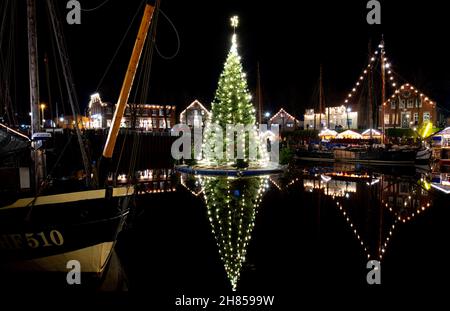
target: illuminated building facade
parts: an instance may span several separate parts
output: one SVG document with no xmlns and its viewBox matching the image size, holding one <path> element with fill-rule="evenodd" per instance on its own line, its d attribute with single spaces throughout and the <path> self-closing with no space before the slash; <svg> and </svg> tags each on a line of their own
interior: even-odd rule
<svg viewBox="0 0 450 311">
<path fill-rule="evenodd" d="M 403 84 L 384 104 L 384 121 L 385 127 L 413 128 L 427 121 L 431 121 L 434 125 L 438 126 L 442 123 L 443 118 L 437 107 L 436 102 L 432 100 L 413 86 L 409 84 Z"/>
<path fill-rule="evenodd" d="M 315 112 L 314 109 L 307 109 L 304 116 L 304 128 L 311 130 L 315 129 L 319 130 L 324 128 L 335 129 L 358 129 L 358 112 L 351 109 L 351 108 L 343 106 L 337 106 L 335 107 L 325 107 L 325 113 L 320 114 Z"/>
<path fill-rule="evenodd" d="M 290 114 L 286 112 L 282 107 L 276 114 L 269 119 L 269 127 L 273 124 L 278 124 L 281 132 L 286 131 L 292 131 L 301 127 L 301 121 L 298 120 Z"/>
<path fill-rule="evenodd" d="M 191 127 L 204 127 L 206 122 L 211 115 L 210 111 L 203 106 L 198 100 L 194 100 L 187 108 L 180 113 L 180 123 L 189 125 Z"/>
<path fill-rule="evenodd" d="M 121 127 L 141 129 L 147 131 L 164 131 L 171 128 L 175 123 L 175 106 L 167 105 L 130 104 L 129 104 L 128 104 L 121 122 Z M 102 129 L 110 127 L 113 115 L 114 107 L 113 105 L 102 101 L 98 93 L 91 96 L 88 108 L 88 114 L 89 122 L 87 128 Z"/>
</svg>

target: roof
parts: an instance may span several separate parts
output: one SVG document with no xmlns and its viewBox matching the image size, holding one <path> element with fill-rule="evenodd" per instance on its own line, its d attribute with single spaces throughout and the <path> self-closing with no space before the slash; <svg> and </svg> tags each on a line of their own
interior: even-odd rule
<svg viewBox="0 0 450 311">
<path fill-rule="evenodd" d="M 181 121 L 184 115 L 188 109 L 190 109 L 196 105 L 198 105 L 200 108 L 201 109 L 206 112 L 207 116 L 210 117 L 211 113 L 200 101 L 196 100 L 194 100 L 189 106 L 180 113 L 180 121 Z"/>
<path fill-rule="evenodd" d="M 348 138 L 350 135 L 350 137 L 359 139 L 362 138 L 362 135 L 354 131 L 350 130 L 347 130 L 343 132 L 338 134 L 336 137 L 337 138 Z"/>
<path fill-rule="evenodd" d="M 390 99 L 395 99 L 395 98 L 398 94 L 402 92 L 409 91 L 413 92 L 421 97 L 425 103 L 431 104 L 432 105 L 437 103 L 433 101 L 427 96 L 419 90 L 412 85 L 408 83 L 405 84 L 401 85 L 401 87 L 396 90 L 395 91 L 394 93 L 384 104 L 388 103 L 392 100 Z"/>
<path fill-rule="evenodd" d="M 319 136 L 335 136 L 339 134 L 336 131 L 328 129 L 326 129 L 322 130 L 319 134 Z"/>
<path fill-rule="evenodd" d="M 382 133 L 380 131 L 373 129 L 368 129 L 366 130 L 360 135 L 365 136 L 370 136 L 372 133 L 372 136 L 381 136 Z"/>
<path fill-rule="evenodd" d="M 286 112 L 282 107 L 276 114 L 271 117 L 269 121 L 271 122 L 281 114 L 284 113 L 286 114 L 288 118 L 293 119 L 296 121 L 298 121 L 297 119 L 290 114 Z"/>
</svg>

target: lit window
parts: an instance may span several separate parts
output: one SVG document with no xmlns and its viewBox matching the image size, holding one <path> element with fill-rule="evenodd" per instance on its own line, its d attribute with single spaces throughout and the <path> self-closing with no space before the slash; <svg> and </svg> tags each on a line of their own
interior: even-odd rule
<svg viewBox="0 0 450 311">
<path fill-rule="evenodd" d="M 407 104 L 407 108 L 413 108 L 413 100 L 412 99 L 408 99 Z"/>
<path fill-rule="evenodd" d="M 384 117 L 384 123 L 385 125 L 390 124 L 390 114 L 385 114 Z"/>
<path fill-rule="evenodd" d="M 424 112 L 423 115 L 423 119 L 424 123 L 425 121 L 429 121 L 431 119 L 430 112 Z"/>
</svg>

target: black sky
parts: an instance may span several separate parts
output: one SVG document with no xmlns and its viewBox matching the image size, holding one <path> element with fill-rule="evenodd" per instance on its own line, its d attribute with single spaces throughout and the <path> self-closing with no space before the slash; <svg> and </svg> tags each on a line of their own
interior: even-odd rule
<svg viewBox="0 0 450 311">
<path fill-rule="evenodd" d="M 254 92 L 256 81 L 256 62 L 260 62 L 265 110 L 270 111 L 285 107 L 294 114 L 301 115 L 309 105 L 318 80 L 319 64 L 323 63 L 326 98 L 327 104 L 340 104 L 354 84 L 367 60 L 368 41 L 372 39 L 373 47 L 377 45 L 384 33 L 387 54 L 396 72 L 400 73 L 405 80 L 413 83 L 442 106 L 450 108 L 450 54 L 447 35 L 450 24 L 444 2 L 436 0 L 420 1 L 381 1 L 382 11 L 382 25 L 368 25 L 366 21 L 366 0 L 328 1 L 222 1 L 177 1 L 161 0 L 161 8 L 171 19 L 179 32 L 181 43 L 180 52 L 175 59 L 167 61 L 155 55 L 153 62 L 149 103 L 177 105 L 178 112 L 193 100 L 198 99 L 207 105 L 211 102 L 223 64 L 230 45 L 231 28 L 228 19 L 235 14 L 240 16 L 240 25 L 238 29 L 239 50 L 248 76 L 250 89 Z M 85 106 L 97 86 L 121 39 L 141 2 L 140 0 L 111 0 L 98 10 L 82 13 L 81 25 L 65 25 L 65 34 L 70 54 L 80 105 Z M 103 99 L 113 102 L 117 99 L 142 13 L 140 12 L 111 68 L 99 89 Z M 158 24 L 157 45 L 162 53 L 169 55 L 176 50 L 176 37 L 167 20 L 160 16 Z M 41 62 L 43 53 L 50 50 L 45 9 L 40 9 L 40 36 L 39 47 Z M 80 0 L 83 9 L 88 9 L 96 6 L 104 0 Z M 26 42 L 16 57 L 26 64 Z M 67 11 L 64 0 L 58 0 L 63 19 Z M 46 99 L 45 84 L 41 84 L 41 98 Z M 27 80 L 22 82 L 23 94 L 27 94 Z M 18 31 L 27 31 L 24 25 Z M 25 24 L 25 13 L 21 21 Z"/>
</svg>

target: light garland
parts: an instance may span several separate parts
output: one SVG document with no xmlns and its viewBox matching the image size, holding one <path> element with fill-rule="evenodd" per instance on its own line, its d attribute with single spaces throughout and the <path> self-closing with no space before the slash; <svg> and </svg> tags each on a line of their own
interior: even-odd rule
<svg viewBox="0 0 450 311">
<path fill-rule="evenodd" d="M 194 100 L 189 106 L 180 113 L 180 121 L 182 124 L 184 116 L 189 109 L 196 105 L 200 106 L 200 107 L 206 114 L 206 118 L 209 119 L 210 119 L 211 115 L 211 112 L 203 105 L 198 100 Z"/>
<path fill-rule="evenodd" d="M 270 118 L 270 122 L 271 122 L 281 114 L 283 113 L 289 118 L 287 119 L 295 120 L 293 121 L 298 122 L 298 120 L 294 117 L 288 113 L 282 108 L 275 114 L 275 115 Z"/>
<path fill-rule="evenodd" d="M 228 137 L 223 138 L 223 146 L 218 141 L 221 137 L 217 137 L 215 128 L 219 126 L 225 131 L 227 125 L 236 125 L 251 126 L 251 130 L 247 131 L 245 135 L 240 135 L 236 144 L 243 152 L 243 161 L 248 164 L 250 160 L 250 142 L 256 142 L 256 163 L 261 164 L 266 164 L 269 158 L 264 144 L 257 129 L 255 128 L 256 120 L 256 111 L 251 101 L 252 97 L 248 90 L 247 81 L 247 77 L 243 70 L 240 57 L 237 48 L 237 37 L 235 30 L 239 23 L 238 16 L 231 17 L 231 24 L 234 29 L 232 39 L 232 44 L 225 63 L 223 71 L 220 76 L 214 100 L 211 106 L 211 113 L 205 128 L 204 137 L 202 147 L 204 157 L 200 163 L 216 164 L 234 164 L 235 160 L 234 153 L 229 159 L 228 147 L 232 143 Z M 217 156 L 222 153 L 223 157 Z M 249 143 L 246 144 L 247 139 Z M 222 149 L 215 150 L 222 147 Z"/>
<path fill-rule="evenodd" d="M 422 101 L 426 104 L 432 105 L 432 108 L 436 107 L 435 106 L 435 102 L 432 100 L 419 90 L 407 82 L 406 84 L 403 84 L 400 88 L 396 89 L 394 93 L 384 104 L 385 105 L 391 102 L 391 99 L 395 99 L 402 91 L 412 91 L 417 95 L 419 95 Z"/>
<path fill-rule="evenodd" d="M 363 70 L 357 81 L 354 86 L 348 94 L 343 104 L 345 106 L 349 106 L 351 103 L 351 99 L 354 98 L 359 88 L 362 84 L 367 76 L 370 70 L 375 67 L 374 63 L 378 60 L 383 60 L 380 58 L 385 58 L 383 59 L 385 66 L 384 68 L 387 75 L 387 80 L 394 89 L 397 85 L 397 81 L 396 83 L 393 73 L 394 75 L 392 68 L 392 64 L 388 62 L 388 58 L 386 56 L 384 43 L 383 42 L 378 45 L 378 47 L 372 55 L 367 66 Z"/>
</svg>

